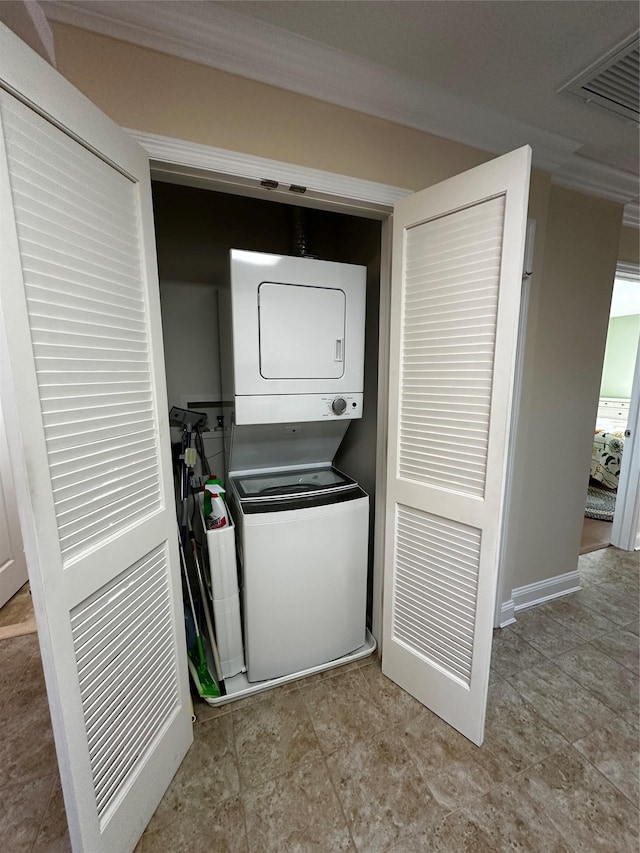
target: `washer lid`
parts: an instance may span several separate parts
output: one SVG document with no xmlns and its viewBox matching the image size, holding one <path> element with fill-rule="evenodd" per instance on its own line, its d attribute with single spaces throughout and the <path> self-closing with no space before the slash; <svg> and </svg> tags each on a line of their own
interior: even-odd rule
<svg viewBox="0 0 640 853">
<path fill-rule="evenodd" d="M 289 500 L 293 498 L 315 496 L 351 490 L 358 487 L 356 482 L 332 467 L 319 468 L 304 468 L 292 471 L 262 472 L 257 474 L 241 475 L 233 478 L 234 484 L 242 503 L 281 500 Z"/>
</svg>

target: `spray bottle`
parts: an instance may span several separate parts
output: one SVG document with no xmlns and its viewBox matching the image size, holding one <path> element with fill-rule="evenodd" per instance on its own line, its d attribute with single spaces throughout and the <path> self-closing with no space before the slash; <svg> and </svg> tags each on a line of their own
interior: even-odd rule
<svg viewBox="0 0 640 853">
<path fill-rule="evenodd" d="M 218 478 L 212 477 L 205 483 L 204 492 L 203 511 L 207 530 L 219 529 L 228 525 L 229 521 L 228 515 L 224 499 L 225 490 L 222 486 L 222 482 Z"/>
</svg>

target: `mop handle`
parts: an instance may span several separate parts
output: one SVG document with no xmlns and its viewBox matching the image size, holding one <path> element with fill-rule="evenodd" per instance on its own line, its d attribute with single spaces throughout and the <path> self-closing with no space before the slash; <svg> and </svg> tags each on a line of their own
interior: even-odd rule
<svg viewBox="0 0 640 853">
<path fill-rule="evenodd" d="M 197 554 L 196 542 L 190 520 L 188 522 L 189 535 L 191 542 L 197 576 L 208 633 L 216 672 L 219 682 L 223 683 L 223 679 L 221 663 L 215 638 L 215 635 L 209 611 L 208 599 L 199 560 Z"/>
<path fill-rule="evenodd" d="M 181 565 L 185 579 L 188 593 L 189 601 L 192 613 L 196 635 L 197 637 L 201 636 L 198 624 L 193 597 L 190 582 L 186 565 L 186 561 L 180 533 L 180 529 L 178 525 L 178 534 L 179 552 Z"/>
</svg>

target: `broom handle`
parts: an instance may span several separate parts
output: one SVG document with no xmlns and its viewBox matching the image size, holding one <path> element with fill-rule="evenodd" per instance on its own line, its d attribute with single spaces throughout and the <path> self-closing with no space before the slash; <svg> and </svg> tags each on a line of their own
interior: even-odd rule
<svg viewBox="0 0 640 853">
<path fill-rule="evenodd" d="M 188 592 L 189 602 L 193 617 L 195 630 L 197 638 L 201 636 L 197 619 L 191 586 L 187 570 L 185 557 L 179 527 L 178 528 L 178 537 L 180 561 Z"/>
</svg>

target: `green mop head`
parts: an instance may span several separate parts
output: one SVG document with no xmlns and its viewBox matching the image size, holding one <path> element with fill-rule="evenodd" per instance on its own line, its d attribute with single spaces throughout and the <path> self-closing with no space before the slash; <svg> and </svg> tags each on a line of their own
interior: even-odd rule
<svg viewBox="0 0 640 853">
<path fill-rule="evenodd" d="M 207 664 L 206 657 L 201 638 L 198 636 L 194 647 L 188 648 L 188 663 L 189 669 L 192 679 L 201 698 L 205 699 L 210 698 L 217 698 L 221 696 L 220 690 L 215 680 L 211 675 Z"/>
</svg>

